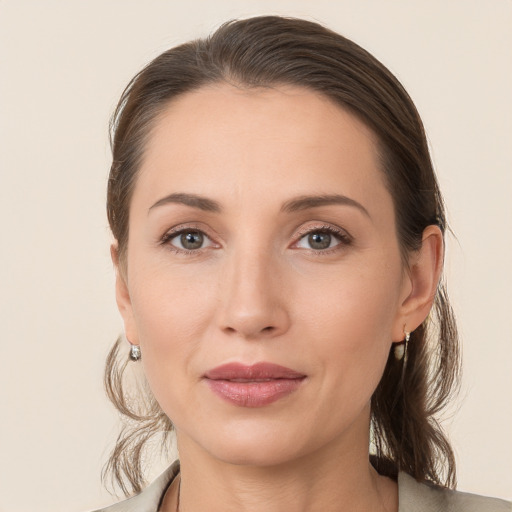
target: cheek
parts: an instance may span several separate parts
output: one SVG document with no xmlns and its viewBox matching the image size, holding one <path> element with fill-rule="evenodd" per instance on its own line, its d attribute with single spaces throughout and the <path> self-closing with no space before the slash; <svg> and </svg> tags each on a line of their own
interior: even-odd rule
<svg viewBox="0 0 512 512">
<path fill-rule="evenodd" d="M 202 277 L 184 272 L 178 273 L 158 267 L 138 266 L 138 272 L 131 277 L 130 292 L 135 322 L 142 353 L 142 362 L 148 382 L 157 400 L 168 415 L 172 416 L 171 404 L 178 404 L 183 393 L 175 393 L 176 389 L 184 390 L 198 379 L 194 372 L 197 355 L 201 350 L 215 311 L 216 297 L 216 287 Z"/>
<path fill-rule="evenodd" d="M 401 266 L 397 257 L 397 262 L 390 266 L 377 261 L 360 261 L 355 264 L 349 262 L 345 265 L 316 274 L 314 279 L 304 280 L 294 294 L 297 310 L 306 319 L 311 319 L 319 328 L 331 332 L 333 338 L 338 338 L 345 344 L 357 346 L 384 338 L 387 342 L 391 342 L 391 328 L 399 307 L 399 301 L 401 290 Z"/>
<path fill-rule="evenodd" d="M 199 273 L 193 265 L 176 267 L 164 260 L 169 258 L 162 250 L 162 254 L 150 256 L 133 254 L 133 268 L 137 269 L 130 277 L 130 293 L 135 320 L 139 333 L 141 345 L 145 345 L 148 351 L 154 347 L 164 351 L 180 345 L 188 345 L 191 338 L 197 334 L 197 330 L 211 315 L 212 307 L 215 302 L 215 292 L 214 273 L 203 271 Z"/>
<path fill-rule="evenodd" d="M 309 286 L 296 295 L 299 299 L 297 313 L 301 315 L 304 320 L 303 332 L 306 339 L 316 340 L 311 350 L 310 358 L 316 357 L 319 366 L 324 368 L 325 376 L 331 389 L 338 389 L 347 398 L 356 402 L 362 402 L 369 399 L 380 379 L 387 361 L 392 341 L 392 331 L 399 304 L 400 289 L 397 285 L 401 280 L 401 265 L 397 263 L 391 268 L 375 263 L 350 272 L 331 273 L 328 279 L 316 279 L 314 286 Z"/>
</svg>

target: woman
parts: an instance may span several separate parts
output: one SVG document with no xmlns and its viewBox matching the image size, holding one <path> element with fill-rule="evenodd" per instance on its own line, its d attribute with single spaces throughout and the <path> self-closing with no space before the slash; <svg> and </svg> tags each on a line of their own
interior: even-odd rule
<svg viewBox="0 0 512 512">
<path fill-rule="evenodd" d="M 128 361 L 124 343 L 119 339 L 108 358 L 106 380 L 111 399 L 129 421 L 107 466 L 127 494 L 142 490 L 141 449 L 152 434 L 175 431 L 180 460 L 138 496 L 104 510 L 171 511 L 321 511 L 511 510 L 506 502 L 454 492 L 455 466 L 452 450 L 433 416 L 444 406 L 456 381 L 458 366 L 457 331 L 441 278 L 446 224 L 442 200 L 431 164 L 422 123 L 406 91 L 386 68 L 354 43 L 312 22 L 274 17 L 261 17 L 225 24 L 208 39 L 195 41 L 165 52 L 138 74 L 125 90 L 113 118 L 113 158 L 108 191 L 108 216 L 115 239 L 111 253 L 117 271 L 116 296 L 130 347 Z M 126 365 L 142 365 L 149 387 L 146 398 L 134 398 L 122 388 Z"/>
</svg>

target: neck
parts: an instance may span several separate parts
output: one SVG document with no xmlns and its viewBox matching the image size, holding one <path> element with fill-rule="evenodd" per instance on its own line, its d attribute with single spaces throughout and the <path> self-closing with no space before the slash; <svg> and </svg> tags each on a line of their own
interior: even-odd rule
<svg viewBox="0 0 512 512">
<path fill-rule="evenodd" d="M 178 436 L 181 466 L 180 497 L 180 512 L 284 512 L 338 512 L 342 510 L 359 511 L 396 512 L 398 508 L 397 484 L 377 474 L 369 462 L 367 442 L 362 453 L 359 445 L 353 445 L 340 450 L 336 442 L 315 452 L 290 461 L 266 466 L 233 464 L 211 457 L 188 439 L 184 440 Z M 173 496 L 166 497 L 162 511 L 175 512 L 178 488 L 176 484 L 171 491 Z"/>
</svg>

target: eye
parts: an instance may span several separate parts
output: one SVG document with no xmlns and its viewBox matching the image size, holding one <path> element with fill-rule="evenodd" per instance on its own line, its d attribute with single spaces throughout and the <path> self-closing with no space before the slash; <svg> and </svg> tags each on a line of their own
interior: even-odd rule
<svg viewBox="0 0 512 512">
<path fill-rule="evenodd" d="M 296 247 L 304 249 L 308 249 L 316 251 L 323 251 L 334 248 L 341 244 L 349 244 L 351 240 L 349 236 L 341 231 L 336 230 L 330 227 L 322 227 L 324 228 L 311 230 L 302 236 L 296 244 Z"/>
<path fill-rule="evenodd" d="M 213 245 L 213 243 L 207 235 L 201 231 L 196 229 L 184 229 L 177 232 L 172 232 L 167 234 L 162 241 L 163 243 L 167 243 L 179 250 L 184 251 L 196 251 Z"/>
</svg>

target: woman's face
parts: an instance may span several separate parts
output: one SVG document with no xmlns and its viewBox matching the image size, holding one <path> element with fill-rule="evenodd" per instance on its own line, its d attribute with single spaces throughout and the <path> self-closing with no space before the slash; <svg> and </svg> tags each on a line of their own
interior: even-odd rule
<svg viewBox="0 0 512 512">
<path fill-rule="evenodd" d="M 319 94 L 295 86 L 246 90 L 220 84 L 183 95 L 167 107 L 151 132 L 131 203 L 127 267 L 118 281 L 118 298 L 129 341 L 141 346 L 143 368 L 157 401 L 176 427 L 180 449 L 190 449 L 227 462 L 262 465 L 279 463 L 327 449 L 347 449 L 368 444 L 369 402 L 383 372 L 392 341 L 403 340 L 404 317 L 401 307 L 412 287 L 402 267 L 392 200 L 378 164 L 374 136 L 364 124 Z M 287 369 L 278 368 L 258 363 L 270 363 Z"/>
</svg>

